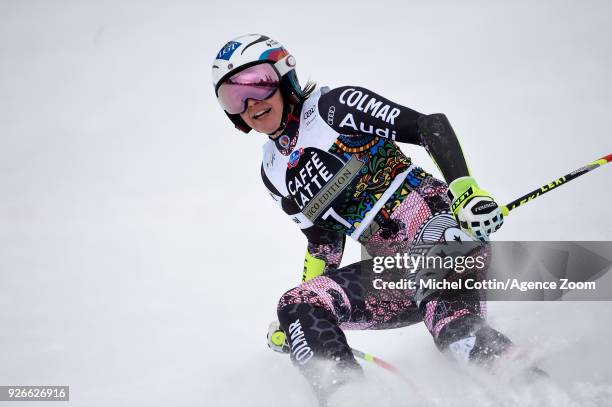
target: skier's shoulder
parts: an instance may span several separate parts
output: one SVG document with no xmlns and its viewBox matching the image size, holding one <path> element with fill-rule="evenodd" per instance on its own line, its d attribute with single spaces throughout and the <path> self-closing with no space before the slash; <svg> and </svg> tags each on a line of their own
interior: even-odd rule
<svg viewBox="0 0 612 407">
<path fill-rule="evenodd" d="M 389 105 L 398 106 L 398 104 L 392 102 L 380 94 L 362 86 L 354 85 L 346 85 L 333 88 L 326 88 L 327 91 L 319 98 L 318 102 L 321 112 L 324 108 L 335 105 L 335 109 L 341 108 L 361 111 L 367 106 L 371 108 L 376 108 L 386 104 Z"/>
<path fill-rule="evenodd" d="M 349 86 L 334 87 L 318 99 L 318 109 L 322 117 L 327 119 L 327 124 L 338 131 L 358 132 L 370 127 L 379 128 L 386 132 L 393 128 L 397 131 L 410 132 L 413 126 L 413 122 L 421 116 L 419 112 L 390 100 L 371 90 L 360 86 Z"/>
<path fill-rule="evenodd" d="M 319 110 L 318 103 L 321 97 L 329 91 L 328 87 L 323 86 L 316 89 L 311 93 L 308 96 L 302 103 L 299 115 L 300 127 L 300 135 L 303 136 L 313 130 L 320 129 L 319 125 L 316 123 L 320 123 L 319 118 L 325 121 L 325 115 Z"/>
<path fill-rule="evenodd" d="M 278 189 L 274 184 L 273 180 L 277 178 L 275 171 L 277 166 L 274 165 L 277 158 L 276 149 L 273 140 L 268 140 L 262 147 L 262 161 L 260 169 L 261 180 L 276 201 L 278 196 L 282 196 Z"/>
<path fill-rule="evenodd" d="M 321 97 L 329 91 L 329 87 L 323 86 L 319 87 L 312 92 L 302 104 L 300 112 L 301 120 L 308 120 L 312 115 L 317 113 L 317 109 L 318 103 Z"/>
<path fill-rule="evenodd" d="M 269 139 L 263 144 L 262 149 L 262 161 L 261 168 L 262 176 L 265 174 L 266 170 L 272 167 L 276 156 L 275 152 L 276 148 L 273 140 Z"/>
</svg>

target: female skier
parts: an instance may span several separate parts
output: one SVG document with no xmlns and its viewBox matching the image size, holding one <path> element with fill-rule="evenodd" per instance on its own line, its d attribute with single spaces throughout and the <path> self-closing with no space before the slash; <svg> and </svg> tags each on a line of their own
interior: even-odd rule
<svg viewBox="0 0 612 407">
<path fill-rule="evenodd" d="M 279 324 L 272 323 L 268 337 L 269 346 L 278 351 L 290 353 L 294 364 L 310 382 L 322 405 L 326 405 L 330 395 L 360 371 L 342 329 L 384 329 L 424 322 L 438 348 L 459 359 L 489 366 L 512 348 L 510 340 L 486 324 L 484 304 L 475 292 L 399 290 L 372 290 L 372 261 L 368 259 L 339 269 L 346 235 L 361 243 L 371 256 L 385 256 L 397 253 L 416 253 L 423 242 L 484 241 L 504 223 L 501 210 L 492 197 L 480 188 L 470 173 L 458 140 L 446 116 L 438 113 L 426 115 L 391 101 L 367 89 L 356 86 L 317 89 L 310 83 L 301 88 L 296 74 L 294 57 L 278 42 L 266 36 L 253 34 L 235 38 L 223 46 L 216 56 L 212 69 L 213 84 L 218 101 L 235 127 L 246 133 L 252 130 L 268 135 L 269 140 L 264 144 L 261 177 L 271 196 L 299 227 L 308 240 L 302 283 L 281 296 L 277 309 Z M 444 176 L 446 183 L 436 179 L 414 164 L 397 146 L 397 142 L 414 144 L 425 148 Z M 324 376 L 316 367 L 320 360 L 327 360 L 331 367 Z"/>
</svg>

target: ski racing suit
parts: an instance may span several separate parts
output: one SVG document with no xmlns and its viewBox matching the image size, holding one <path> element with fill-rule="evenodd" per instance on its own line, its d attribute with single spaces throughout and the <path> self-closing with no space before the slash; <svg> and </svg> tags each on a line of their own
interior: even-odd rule
<svg viewBox="0 0 612 407">
<path fill-rule="evenodd" d="M 485 318 L 486 308 L 478 292 L 432 292 L 424 299 L 416 299 L 414 290 L 372 290 L 372 260 L 365 260 L 339 269 L 346 235 L 358 241 L 372 257 L 412 251 L 421 242 L 443 242 L 472 239 L 462 231 L 451 213 L 447 184 L 435 178 L 414 164 L 397 146 L 396 141 L 425 147 L 448 183 L 469 173 L 460 145 L 447 118 L 442 114 L 425 115 L 390 101 L 364 88 L 347 86 L 334 89 L 322 88 L 316 91 L 300 106 L 295 106 L 281 135 L 263 145 L 262 179 L 272 197 L 302 230 L 308 241 L 302 283 L 281 295 L 277 310 L 281 329 L 285 332 L 291 349 L 291 359 L 313 386 L 321 400 L 331 393 L 344 374 L 360 370 L 342 331 L 348 329 L 386 329 L 424 322 L 438 348 L 459 359 L 486 364 L 510 347 L 510 340 L 487 325 Z M 328 380 L 321 378 L 312 366 L 317 359 L 333 360 L 334 372 Z"/>
</svg>

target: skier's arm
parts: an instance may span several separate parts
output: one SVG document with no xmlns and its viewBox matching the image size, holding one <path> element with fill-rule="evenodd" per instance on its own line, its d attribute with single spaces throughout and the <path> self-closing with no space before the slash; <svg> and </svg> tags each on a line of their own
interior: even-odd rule
<svg viewBox="0 0 612 407">
<path fill-rule="evenodd" d="M 458 140 L 446 116 L 440 113 L 425 115 L 414 110 L 391 101 L 365 88 L 348 86 L 334 89 L 322 95 L 318 102 L 318 108 L 321 115 L 330 127 L 342 134 L 368 134 L 388 138 L 397 141 L 423 146 L 428 152 L 449 184 L 457 178 L 471 176 Z"/>
<path fill-rule="evenodd" d="M 302 279 L 302 283 L 324 274 L 339 267 L 343 254 L 345 242 L 345 236 L 337 232 L 332 232 L 321 229 L 315 226 L 316 230 L 309 231 L 310 236 L 309 238 L 305 258 Z M 318 235 L 324 239 L 311 239 L 314 234 Z"/>
<path fill-rule="evenodd" d="M 486 240 L 490 234 L 498 230 L 503 222 L 503 215 L 499 207 L 489 193 L 480 188 L 470 173 L 459 142 L 446 116 L 440 113 L 425 115 L 404 106 L 400 105 L 364 88 L 358 87 L 340 87 L 323 94 L 318 101 L 319 113 L 329 126 L 341 134 L 352 135 L 373 135 L 422 146 L 426 149 L 440 170 L 449 186 L 453 199 L 451 209 L 461 227 L 479 240 Z"/>
</svg>

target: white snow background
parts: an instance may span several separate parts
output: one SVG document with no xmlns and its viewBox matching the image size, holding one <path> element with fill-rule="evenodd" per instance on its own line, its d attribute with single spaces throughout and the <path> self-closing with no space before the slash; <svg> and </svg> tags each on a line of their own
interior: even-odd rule
<svg viewBox="0 0 612 407">
<path fill-rule="evenodd" d="M 605 1 L 341 1 L 261 1 L 201 2 L 167 1 L 34 1 L 0 0 L 0 385 L 71 385 L 71 406 L 314 406 L 308 387 L 286 358 L 267 349 L 265 334 L 280 295 L 300 281 L 306 239 L 266 194 L 259 175 L 261 134 L 243 135 L 233 129 L 214 98 L 210 75 L 211 61 L 222 45 L 236 35 L 257 31 L 279 40 L 295 55 L 302 84 L 309 78 L 327 86 L 361 85 L 423 113 L 444 112 L 450 118 L 478 182 L 504 203 L 612 151 L 612 3 Z M 506 388 L 490 390 L 503 401 L 493 399 L 474 380 L 439 355 L 423 325 L 390 331 L 349 332 L 350 344 L 396 364 L 441 406 L 612 405 L 611 302 L 490 303 L 490 323 L 535 353 L 554 379 L 556 390 L 529 395 Z M 516 210 L 494 238 L 498 240 L 611 240 L 612 168 L 602 168 Z M 422 405 L 415 395 L 376 366 L 365 365 L 367 375 L 388 385 L 398 405 Z M 423 149 L 405 144 L 402 149 L 432 173 L 439 174 Z M 358 245 L 349 243 L 343 264 L 359 260 Z"/>
</svg>

